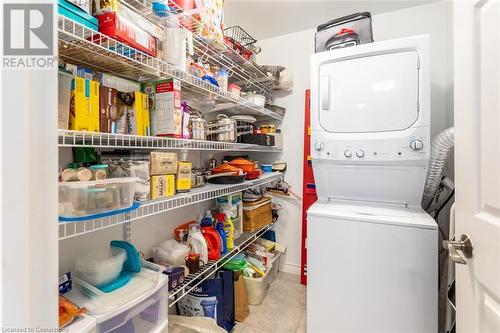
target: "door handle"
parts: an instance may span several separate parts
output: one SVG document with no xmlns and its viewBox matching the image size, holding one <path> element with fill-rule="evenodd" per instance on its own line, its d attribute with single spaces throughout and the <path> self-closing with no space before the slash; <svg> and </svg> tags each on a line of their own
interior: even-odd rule
<svg viewBox="0 0 500 333">
<path fill-rule="evenodd" d="M 448 250 L 450 259 L 455 263 L 460 264 L 468 264 L 464 258 L 471 258 L 473 255 L 473 248 L 471 240 L 469 236 L 465 234 L 461 234 L 460 241 L 450 240 L 444 240 L 442 243 L 443 248 Z M 459 253 L 462 252 L 463 256 Z"/>
<path fill-rule="evenodd" d="M 329 110 L 330 106 L 330 76 L 326 75 L 328 76 L 322 76 L 321 79 L 320 83 L 321 101 L 321 110 Z"/>
</svg>

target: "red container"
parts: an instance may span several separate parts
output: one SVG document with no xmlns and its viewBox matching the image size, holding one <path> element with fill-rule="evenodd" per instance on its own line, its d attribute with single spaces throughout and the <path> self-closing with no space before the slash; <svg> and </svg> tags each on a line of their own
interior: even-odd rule
<svg viewBox="0 0 500 333">
<path fill-rule="evenodd" d="M 221 244 L 220 236 L 213 226 L 202 225 L 200 229 L 206 241 L 208 249 L 208 260 L 218 260 L 220 257 L 222 245 Z"/>
<path fill-rule="evenodd" d="M 253 171 L 248 171 L 246 174 L 246 178 L 247 180 L 251 180 L 259 178 L 262 173 L 262 171 L 260 170 L 251 170 Z"/>
<path fill-rule="evenodd" d="M 97 16 L 99 27 L 99 32 L 100 32 L 143 52 L 153 57 L 157 57 L 157 48 L 156 39 L 140 28 L 115 12 L 109 12 Z"/>
</svg>

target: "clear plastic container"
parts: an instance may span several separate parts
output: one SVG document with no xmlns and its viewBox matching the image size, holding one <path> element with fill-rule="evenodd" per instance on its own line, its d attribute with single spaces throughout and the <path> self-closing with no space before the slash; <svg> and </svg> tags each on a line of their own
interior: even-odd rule
<svg viewBox="0 0 500 333">
<path fill-rule="evenodd" d="M 135 177 L 127 178 L 114 178 L 96 181 L 86 181 L 64 182 L 59 183 L 59 215 L 66 217 L 75 217 L 101 213 L 109 211 L 131 207 L 133 204 L 135 188 L 136 183 L 139 179 Z"/>
<path fill-rule="evenodd" d="M 123 265 L 127 257 L 126 251 L 124 249 L 116 247 L 109 247 L 105 248 L 92 250 L 78 257 L 75 262 L 75 272 L 77 277 L 94 286 L 99 286 L 104 285 L 116 279 L 122 270 Z"/>
<path fill-rule="evenodd" d="M 269 283 L 270 274 L 268 273 L 272 270 L 272 266 L 268 268 L 268 269 L 265 275 L 259 278 L 244 277 L 245 284 L 247 289 L 248 297 L 248 301 L 250 305 L 260 305 L 263 301 L 267 294 Z"/>
<path fill-rule="evenodd" d="M 96 329 L 97 333 L 131 333 L 154 332 L 163 332 L 167 325 L 167 276 L 158 272 L 143 267 L 141 272 L 133 274 L 130 282 L 123 287 L 109 293 L 102 293 L 96 289 L 94 294 L 90 297 L 87 294 L 91 286 L 83 286 L 86 284 L 77 279 L 75 281 L 79 288 L 75 288 L 65 295 L 78 306 L 87 308 L 88 314 L 96 319 L 97 323 Z M 85 292 L 81 289 L 84 288 Z"/>
</svg>

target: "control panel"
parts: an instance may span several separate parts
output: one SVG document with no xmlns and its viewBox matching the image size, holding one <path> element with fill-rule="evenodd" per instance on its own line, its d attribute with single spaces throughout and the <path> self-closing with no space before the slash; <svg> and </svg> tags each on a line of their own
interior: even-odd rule
<svg viewBox="0 0 500 333">
<path fill-rule="evenodd" d="M 366 161 L 367 162 L 388 162 L 407 161 L 407 162 L 424 160 L 428 159 L 430 151 L 430 138 L 426 136 L 417 134 L 425 134 L 416 129 L 411 136 L 402 136 L 398 138 L 385 138 L 374 135 L 368 139 L 366 137 L 357 140 L 351 139 L 341 139 L 337 138 L 333 139 L 328 137 L 328 134 L 313 131 L 312 136 L 312 158 L 317 159 L 323 159 L 341 162 L 353 163 Z"/>
</svg>

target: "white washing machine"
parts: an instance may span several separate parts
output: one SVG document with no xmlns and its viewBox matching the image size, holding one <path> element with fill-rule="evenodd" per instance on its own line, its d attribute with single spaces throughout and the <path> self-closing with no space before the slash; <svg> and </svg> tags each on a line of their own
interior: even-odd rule
<svg viewBox="0 0 500 333">
<path fill-rule="evenodd" d="M 438 329 L 438 234 L 436 222 L 420 207 L 430 153 L 430 101 L 429 36 L 417 36 L 403 39 L 372 43 L 315 54 L 311 58 L 311 153 L 318 200 L 307 212 L 307 271 L 308 287 L 307 302 L 308 332 L 396 332 L 435 333 Z"/>
</svg>

